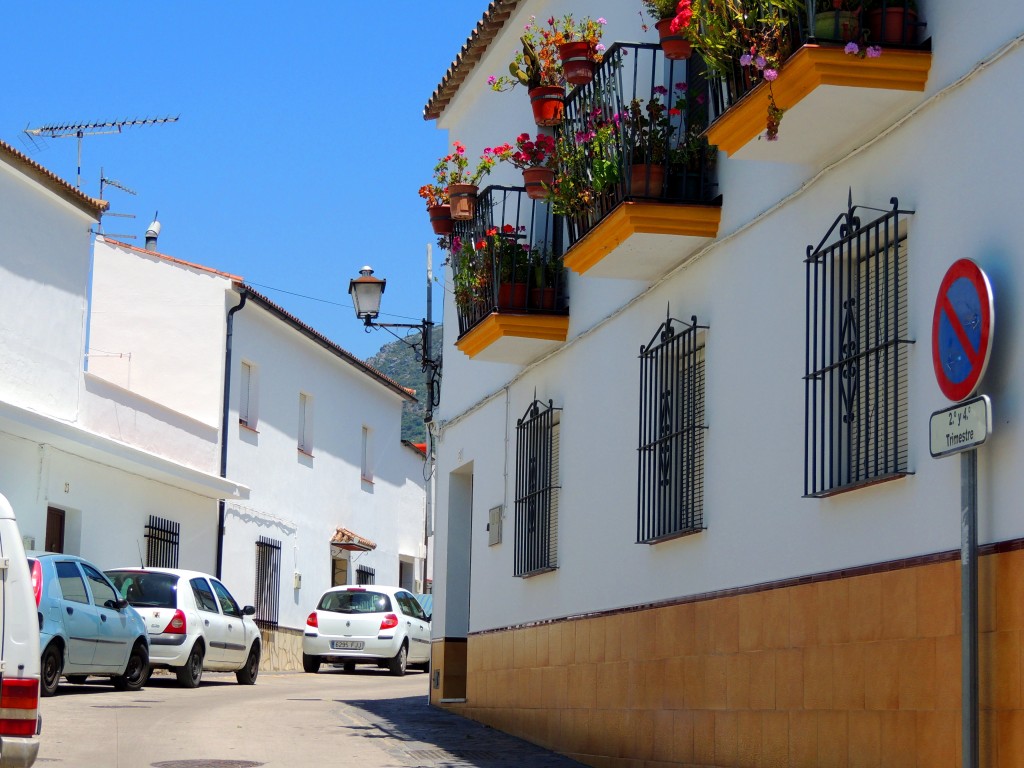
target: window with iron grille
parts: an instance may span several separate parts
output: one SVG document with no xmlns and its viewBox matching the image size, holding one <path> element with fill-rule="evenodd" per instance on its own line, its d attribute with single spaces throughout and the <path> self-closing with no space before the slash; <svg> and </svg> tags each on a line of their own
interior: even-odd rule
<svg viewBox="0 0 1024 768">
<path fill-rule="evenodd" d="M 554 407 L 551 401 L 545 404 L 535 400 L 517 422 L 514 572 L 516 576 L 530 576 L 557 569 L 558 499 L 558 460 L 561 409 Z"/>
<path fill-rule="evenodd" d="M 146 546 L 146 565 L 150 567 L 158 567 L 177 568 L 180 536 L 180 523 L 150 514 L 145 530 Z"/>
<path fill-rule="evenodd" d="M 356 585 L 369 585 L 375 583 L 375 569 L 365 566 L 358 566 L 356 569 Z"/>
<path fill-rule="evenodd" d="M 256 543 L 256 580 L 254 593 L 256 612 L 253 619 L 261 626 L 274 627 L 278 626 L 281 567 L 281 542 L 261 536 Z"/>
<path fill-rule="evenodd" d="M 888 212 L 851 205 L 834 223 L 816 249 L 809 246 L 806 262 L 807 326 L 805 392 L 805 496 L 821 497 L 908 474 L 908 384 L 910 343 L 908 327 L 908 266 L 904 216 L 913 212 L 899 210 L 895 197 Z M 862 213 L 877 212 L 883 215 L 863 224 Z"/>
<path fill-rule="evenodd" d="M 707 428 L 704 421 L 705 383 L 704 336 L 707 326 L 699 326 L 694 315 L 690 325 L 669 316 L 641 352 L 637 542 L 651 544 L 704 530 L 703 516 L 704 436 Z"/>
</svg>

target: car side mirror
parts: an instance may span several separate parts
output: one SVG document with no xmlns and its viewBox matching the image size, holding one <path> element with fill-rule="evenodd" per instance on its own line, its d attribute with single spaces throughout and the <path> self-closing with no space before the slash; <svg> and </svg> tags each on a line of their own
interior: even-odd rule
<svg viewBox="0 0 1024 768">
<path fill-rule="evenodd" d="M 426 614 L 426 620 L 427 622 L 431 622 L 432 620 L 432 614 Z"/>
<path fill-rule="evenodd" d="M 105 601 L 104 606 L 116 610 L 122 610 L 130 604 L 128 600 L 122 598 L 115 600 L 109 600 Z"/>
<path fill-rule="evenodd" d="M 242 610 L 243 616 L 253 616 L 256 612 L 256 608 L 251 605 L 246 605 Z"/>
</svg>

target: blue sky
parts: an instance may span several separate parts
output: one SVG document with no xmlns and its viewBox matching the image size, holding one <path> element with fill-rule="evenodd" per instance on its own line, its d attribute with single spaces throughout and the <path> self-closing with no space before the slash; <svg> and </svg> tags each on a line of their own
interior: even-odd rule
<svg viewBox="0 0 1024 768">
<path fill-rule="evenodd" d="M 82 190 L 98 196 L 100 172 L 137 192 L 136 197 L 107 187 L 112 212 L 136 214 L 136 218 L 105 217 L 104 232 L 137 235 L 130 243 L 143 247 L 146 227 L 157 209 L 162 226 L 159 251 L 237 275 L 357 356 L 367 357 L 392 338 L 384 330 L 366 334 L 356 320 L 347 294 L 348 282 L 367 263 L 388 280 L 382 320 L 417 323 L 425 314 L 425 245 L 435 241 L 417 188 L 430 180 L 433 163 L 446 151 L 447 134 L 422 118 L 422 108 L 487 7 L 487 0 L 439 0 L 380 4 L 341 0 L 310 2 L 150 2 L 58 0 L 50 3 L 15 3 L 4 9 L 6 34 L 0 57 L 5 75 L 0 110 L 0 138 L 75 184 L 78 142 L 73 138 L 46 138 L 33 145 L 24 134 L 25 127 L 181 115 L 178 123 L 128 128 L 118 135 L 86 136 L 82 141 Z M 440 322 L 440 290 L 434 293 L 434 320 Z M 434 247 L 435 272 L 446 254 Z"/>
</svg>

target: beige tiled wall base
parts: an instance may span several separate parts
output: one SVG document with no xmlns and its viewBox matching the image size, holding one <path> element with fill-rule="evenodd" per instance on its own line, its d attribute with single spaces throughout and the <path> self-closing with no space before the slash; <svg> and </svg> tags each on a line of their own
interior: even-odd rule
<svg viewBox="0 0 1024 768">
<path fill-rule="evenodd" d="M 907 767 L 958 766 L 960 761 L 960 562 L 948 561 L 655 608 L 471 636 L 466 647 L 466 703 L 451 705 L 462 714 L 596 767 L 662 768 L 688 766 Z M 1024 550 L 986 556 L 980 560 L 980 645 L 982 766 L 1024 766 L 1024 657 Z"/>
<path fill-rule="evenodd" d="M 430 699 L 433 704 L 440 704 L 443 700 L 448 702 L 465 700 L 467 693 L 467 642 L 462 639 L 434 640 L 431 650 L 431 668 Z"/>
<path fill-rule="evenodd" d="M 288 628 L 280 628 L 272 629 L 262 628 L 263 651 L 261 661 L 261 669 L 265 671 L 293 671 L 302 669 L 302 631 Z"/>
</svg>

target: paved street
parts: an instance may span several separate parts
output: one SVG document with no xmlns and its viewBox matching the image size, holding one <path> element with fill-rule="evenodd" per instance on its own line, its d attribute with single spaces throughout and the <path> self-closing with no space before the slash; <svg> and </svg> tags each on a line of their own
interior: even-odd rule
<svg viewBox="0 0 1024 768">
<path fill-rule="evenodd" d="M 315 676 L 299 673 L 262 673 L 254 687 L 238 686 L 232 674 L 204 674 L 203 683 L 196 691 L 179 688 L 171 677 L 158 673 L 141 693 L 117 692 L 104 681 L 77 686 L 62 683 L 56 697 L 42 700 L 43 731 L 38 765 L 91 768 L 298 768 L 305 766 L 359 766 L 363 768 L 393 768 L 419 766 L 426 768 L 535 766 L 539 768 L 578 768 L 579 764 L 472 722 L 427 706 L 428 675 L 416 671 L 398 679 L 381 670 L 361 668 L 349 676 L 331 668 Z"/>
</svg>

